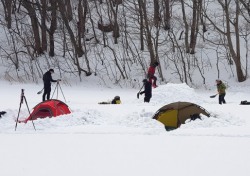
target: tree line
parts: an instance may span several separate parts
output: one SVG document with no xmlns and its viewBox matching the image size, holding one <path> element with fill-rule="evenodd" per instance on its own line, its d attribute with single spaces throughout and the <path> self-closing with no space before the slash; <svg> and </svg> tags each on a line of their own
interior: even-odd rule
<svg viewBox="0 0 250 176">
<path fill-rule="evenodd" d="M 3 66 L 7 69 L 6 76 L 9 80 L 16 76 L 20 80 L 31 80 L 36 82 L 41 76 L 45 68 L 54 67 L 58 68 L 61 74 L 75 75 L 81 80 L 83 76 L 98 75 L 104 82 L 107 77 L 116 84 L 125 79 L 132 87 L 134 78 L 146 75 L 148 65 L 156 61 L 160 62 L 159 75 L 162 81 L 168 81 L 172 79 L 177 79 L 188 84 L 195 84 L 194 75 L 199 75 L 203 84 L 206 84 L 206 78 L 212 70 L 216 70 L 216 77 L 220 78 L 222 70 L 225 70 L 242 82 L 247 79 L 248 71 L 248 61 L 250 32 L 250 0 L 1 0 L 0 24 L 2 28 L 2 36 L 0 50 Z"/>
</svg>

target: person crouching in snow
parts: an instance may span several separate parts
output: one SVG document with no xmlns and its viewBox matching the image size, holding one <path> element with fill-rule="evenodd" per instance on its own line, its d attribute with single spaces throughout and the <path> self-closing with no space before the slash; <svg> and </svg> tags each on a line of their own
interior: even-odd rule
<svg viewBox="0 0 250 176">
<path fill-rule="evenodd" d="M 144 87 L 144 91 L 140 92 L 140 95 L 145 94 L 144 101 L 144 102 L 148 102 L 149 103 L 152 96 L 152 84 L 146 79 L 143 80 Z"/>
<path fill-rule="evenodd" d="M 111 104 L 121 104 L 120 96 L 115 96 L 113 100 L 112 99 Z"/>
<path fill-rule="evenodd" d="M 226 104 L 226 102 L 224 98 L 226 94 L 225 89 L 226 91 L 226 86 L 225 85 L 221 80 L 217 79 L 216 81 L 217 89 L 219 96 L 219 104 Z"/>
<path fill-rule="evenodd" d="M 158 86 L 156 84 L 157 78 L 158 77 L 154 76 L 155 73 L 155 69 L 159 64 L 157 61 L 155 62 L 149 67 L 147 75 L 148 78 L 150 83 L 152 84 L 153 88 L 156 88 Z"/>
<path fill-rule="evenodd" d="M 97 104 L 121 104 L 120 96 L 115 96 L 113 100 L 110 102 L 100 102 Z"/>
</svg>

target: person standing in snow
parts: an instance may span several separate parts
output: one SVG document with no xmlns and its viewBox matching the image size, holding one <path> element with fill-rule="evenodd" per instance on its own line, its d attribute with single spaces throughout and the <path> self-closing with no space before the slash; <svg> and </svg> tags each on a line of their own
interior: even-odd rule
<svg viewBox="0 0 250 176">
<path fill-rule="evenodd" d="M 156 84 L 157 78 L 154 74 L 155 74 L 155 69 L 159 64 L 157 61 L 155 62 L 149 67 L 147 75 L 148 78 L 150 83 L 151 83 L 154 88 L 158 87 L 157 86 Z"/>
<path fill-rule="evenodd" d="M 143 80 L 144 87 L 144 91 L 140 92 L 140 95 L 145 94 L 144 101 L 145 102 L 149 103 L 152 96 L 152 86 L 151 82 L 150 82 L 146 79 Z"/>
<path fill-rule="evenodd" d="M 56 80 L 52 79 L 52 78 L 51 74 L 55 72 L 54 71 L 53 69 L 49 69 L 43 76 L 44 88 L 44 92 L 42 98 L 43 101 L 45 101 L 45 97 L 46 97 L 48 101 L 50 99 L 51 87 L 51 82 L 57 82 L 61 81 L 60 79 Z"/>
<path fill-rule="evenodd" d="M 216 81 L 217 89 L 219 96 L 219 104 L 226 104 L 225 98 L 224 98 L 226 94 L 225 89 L 226 91 L 226 86 L 225 85 L 221 80 L 217 79 Z"/>
</svg>

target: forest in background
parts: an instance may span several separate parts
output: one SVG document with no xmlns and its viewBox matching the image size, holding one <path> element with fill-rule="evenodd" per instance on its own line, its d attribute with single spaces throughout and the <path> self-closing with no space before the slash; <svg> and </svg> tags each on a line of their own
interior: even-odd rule
<svg viewBox="0 0 250 176">
<path fill-rule="evenodd" d="M 160 82 L 180 82 L 195 86 L 205 85 L 210 82 L 209 77 L 228 79 L 234 79 L 239 82 L 244 82 L 248 77 L 248 68 L 250 30 L 250 0 L 1 0 L 0 7 L 0 68 L 3 72 L 2 78 L 6 80 L 24 82 L 29 81 L 38 83 L 47 68 L 55 68 L 61 77 L 72 79 L 73 77 L 81 81 L 86 77 L 96 76 L 105 84 L 108 80 L 115 84 L 125 84 L 134 87 L 138 81 L 145 77 L 149 65 L 156 60 L 160 63 L 157 73 Z"/>
</svg>

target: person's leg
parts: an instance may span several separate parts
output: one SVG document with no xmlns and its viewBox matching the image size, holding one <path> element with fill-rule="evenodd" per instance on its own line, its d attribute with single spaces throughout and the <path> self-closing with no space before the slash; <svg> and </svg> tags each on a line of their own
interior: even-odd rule
<svg viewBox="0 0 250 176">
<path fill-rule="evenodd" d="M 42 101 L 45 101 L 45 97 L 46 95 L 45 90 L 42 96 Z"/>
<path fill-rule="evenodd" d="M 223 96 L 221 95 L 219 95 L 219 104 L 222 104 L 223 100 Z"/>
<path fill-rule="evenodd" d="M 45 101 L 45 97 L 47 94 L 47 92 L 45 88 L 44 91 L 42 98 L 42 101 Z"/>
<path fill-rule="evenodd" d="M 44 87 L 43 100 L 44 102 L 45 100 L 45 96 L 48 100 L 48 94 L 50 91 L 51 90 L 47 87 Z"/>
<path fill-rule="evenodd" d="M 226 94 L 222 94 L 222 101 L 225 105 L 226 104 L 225 97 Z"/>
<path fill-rule="evenodd" d="M 145 102 L 149 103 L 150 101 L 150 97 L 146 97 L 145 95 L 144 99 L 144 103 Z"/>
<path fill-rule="evenodd" d="M 153 76 L 153 81 L 154 79 L 153 86 L 153 87 L 157 87 L 156 83 L 157 79 L 157 77 L 155 76 Z"/>
<path fill-rule="evenodd" d="M 47 100 L 49 100 L 50 99 L 51 87 L 49 87 L 48 90 L 47 96 Z"/>
</svg>

